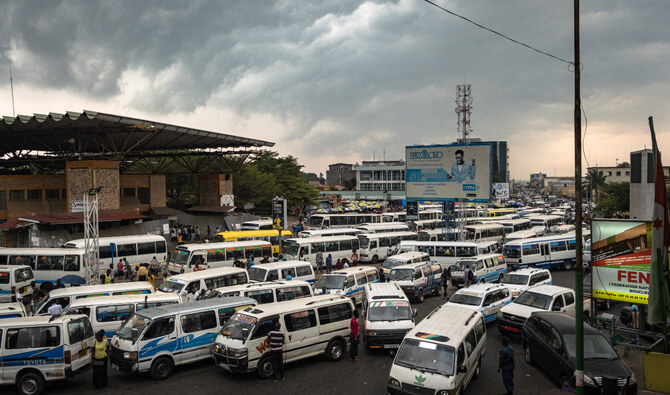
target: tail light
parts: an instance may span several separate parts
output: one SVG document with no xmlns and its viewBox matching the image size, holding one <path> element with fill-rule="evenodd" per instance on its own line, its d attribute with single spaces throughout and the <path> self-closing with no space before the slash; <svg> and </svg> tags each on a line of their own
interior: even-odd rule
<svg viewBox="0 0 670 395">
<path fill-rule="evenodd" d="M 71 359 L 71 352 L 68 350 L 67 349 L 64 353 L 64 358 L 65 364 L 71 364 L 72 360 Z"/>
</svg>

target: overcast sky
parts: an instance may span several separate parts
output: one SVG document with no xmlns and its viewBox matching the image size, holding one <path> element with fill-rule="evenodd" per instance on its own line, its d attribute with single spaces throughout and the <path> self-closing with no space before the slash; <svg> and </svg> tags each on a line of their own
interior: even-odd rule
<svg viewBox="0 0 670 395">
<path fill-rule="evenodd" d="M 458 136 L 455 98 L 458 84 L 472 84 L 472 138 L 509 141 L 511 178 L 527 181 L 530 173 L 574 176 L 573 123 L 574 74 L 566 63 L 515 44 L 419 0 L 375 1 L 328 0 L 160 1 L 17 1 L 4 1 L 0 22 L 0 77 L 0 115 L 13 115 L 8 72 L 12 66 L 16 114 L 93 110 L 272 141 L 279 154 L 296 156 L 306 172 L 325 172 L 329 163 L 382 159 L 404 159 L 405 145 L 452 143 Z M 582 101 L 587 121 L 584 166 L 607 166 L 629 160 L 630 151 L 652 147 L 647 118 L 653 116 L 661 150 L 670 151 L 670 0 L 590 0 L 581 2 Z M 434 0 L 440 6 L 569 62 L 573 59 L 573 1 L 536 0 Z"/>
</svg>

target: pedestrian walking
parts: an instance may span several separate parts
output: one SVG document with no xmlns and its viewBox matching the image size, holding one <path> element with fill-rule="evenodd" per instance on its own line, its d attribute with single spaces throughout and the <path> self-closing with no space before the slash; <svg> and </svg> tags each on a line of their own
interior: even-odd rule
<svg viewBox="0 0 670 395">
<path fill-rule="evenodd" d="M 109 341 L 104 338 L 104 330 L 101 329 L 97 332 L 92 346 L 93 358 L 91 362 L 93 369 L 93 384 L 96 389 L 104 388 L 107 384 L 107 363 L 109 356 Z"/>
<path fill-rule="evenodd" d="M 357 266 L 358 261 L 359 257 L 357 252 L 356 249 L 353 249 L 352 251 L 351 260 L 352 266 Z"/>
<path fill-rule="evenodd" d="M 195 288 L 191 288 L 186 296 L 186 302 L 191 302 L 195 301 Z"/>
<path fill-rule="evenodd" d="M 343 268 L 343 263 L 342 265 L 341 259 L 338 258 L 335 264 L 335 270 L 339 270 Z"/>
<path fill-rule="evenodd" d="M 273 367 L 274 377 L 274 381 L 284 380 L 283 357 L 284 334 L 281 330 L 281 325 L 278 320 L 274 325 L 274 330 L 268 333 L 267 341 L 270 346 L 270 353 Z"/>
<path fill-rule="evenodd" d="M 358 321 L 359 313 L 356 308 L 353 312 L 353 316 L 350 322 L 350 361 L 358 362 L 358 346 L 360 342 L 359 337 L 359 326 Z"/>
<path fill-rule="evenodd" d="M 104 275 L 104 284 L 111 284 L 112 282 L 112 278 L 111 271 L 112 273 L 111 269 L 107 269 Z"/>
<path fill-rule="evenodd" d="M 119 261 L 117 264 L 117 271 L 116 276 L 119 277 L 123 277 L 124 275 L 124 267 L 123 262 L 120 258 Z"/>
<path fill-rule="evenodd" d="M 317 267 L 317 272 L 321 273 L 324 262 L 323 255 L 322 251 L 317 251 L 315 259 Z"/>
<path fill-rule="evenodd" d="M 160 269 L 160 265 L 156 257 L 157 256 L 153 256 L 152 261 L 151 259 L 149 266 L 151 275 L 152 274 L 158 274 L 158 273 Z"/>
<path fill-rule="evenodd" d="M 201 241 L 200 232 L 199 226 L 196 226 L 195 235 L 196 241 L 200 242 Z"/>
<path fill-rule="evenodd" d="M 331 273 L 333 265 L 331 253 L 330 255 L 329 253 L 326 259 L 326 273 Z"/>
<path fill-rule="evenodd" d="M 443 297 L 444 299 L 448 299 L 448 288 L 451 276 L 450 270 L 444 268 L 441 277 L 443 289 Z"/>
<path fill-rule="evenodd" d="M 138 281 L 147 281 L 148 276 L 149 272 L 145 264 L 141 264 L 137 272 L 137 277 Z"/>
<path fill-rule="evenodd" d="M 509 345 L 509 337 L 503 336 L 501 340 L 503 347 L 500 351 L 500 356 L 499 361 L 498 372 L 502 372 L 502 379 L 505 386 L 506 391 L 506 395 L 513 395 L 514 386 L 513 383 L 514 359 L 514 353 L 513 349 Z"/>
<path fill-rule="evenodd" d="M 385 277 L 385 275 L 383 270 L 380 266 L 379 271 L 379 278 L 381 283 L 382 283 L 386 282 Z"/>
<path fill-rule="evenodd" d="M 55 284 L 54 289 L 58 289 L 65 288 L 64 284 L 62 284 L 62 282 L 60 278 L 56 280 L 56 286 Z"/>
<path fill-rule="evenodd" d="M 474 280 L 474 274 L 471 268 L 470 269 L 470 265 L 466 265 L 464 271 L 463 270 L 463 275 L 464 287 L 469 287 L 472 283 L 473 278 Z"/>
<path fill-rule="evenodd" d="M 129 281 L 132 277 L 132 272 L 130 264 L 125 257 L 124 259 L 123 257 L 123 263 L 125 271 L 126 276 Z"/>
</svg>

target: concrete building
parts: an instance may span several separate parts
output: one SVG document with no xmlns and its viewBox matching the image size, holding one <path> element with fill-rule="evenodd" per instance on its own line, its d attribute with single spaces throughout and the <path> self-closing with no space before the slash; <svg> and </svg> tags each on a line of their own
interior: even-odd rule
<svg viewBox="0 0 670 395">
<path fill-rule="evenodd" d="M 356 172 L 353 164 L 341 163 L 336 163 L 328 166 L 328 170 L 326 172 L 326 185 L 343 185 L 345 181 L 351 180 L 356 178 Z"/>
</svg>

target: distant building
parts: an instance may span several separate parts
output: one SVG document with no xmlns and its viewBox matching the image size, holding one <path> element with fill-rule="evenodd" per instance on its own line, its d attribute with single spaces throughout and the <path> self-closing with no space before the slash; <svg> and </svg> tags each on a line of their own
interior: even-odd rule
<svg viewBox="0 0 670 395">
<path fill-rule="evenodd" d="M 596 166 L 594 167 L 589 167 L 587 170 L 587 174 L 595 170 L 607 178 L 605 180 L 606 183 L 623 182 L 630 182 L 631 171 L 631 167 L 603 167 Z"/>
<path fill-rule="evenodd" d="M 337 163 L 335 164 L 330 164 L 326 173 L 326 185 L 343 185 L 345 181 L 351 180 L 356 178 L 356 172 L 353 164 L 341 163 Z"/>
<path fill-rule="evenodd" d="M 359 191 L 405 191 L 405 162 L 401 160 L 396 161 L 363 161 L 361 165 L 355 166 L 357 186 Z"/>
</svg>

